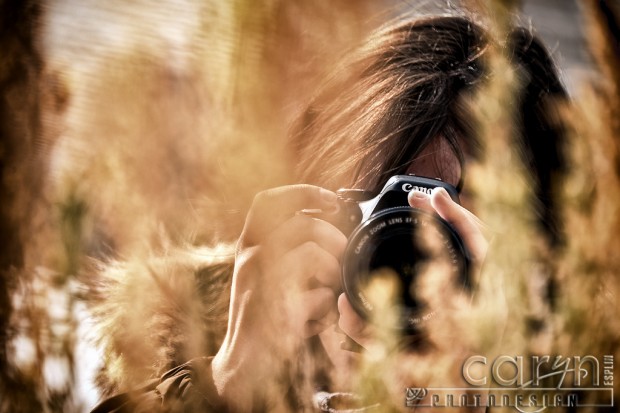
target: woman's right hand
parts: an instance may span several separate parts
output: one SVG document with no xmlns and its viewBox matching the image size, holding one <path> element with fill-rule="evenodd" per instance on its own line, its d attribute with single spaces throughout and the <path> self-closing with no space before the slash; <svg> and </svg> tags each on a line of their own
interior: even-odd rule
<svg viewBox="0 0 620 413">
<path fill-rule="evenodd" d="M 330 191 L 311 185 L 294 185 L 263 191 L 256 196 L 248 214 L 243 231 L 238 243 L 232 283 L 228 328 L 224 341 L 212 364 L 215 385 L 224 403 L 233 411 L 251 411 L 284 396 L 283 389 L 273 388 L 287 362 L 294 362 L 303 339 L 321 332 L 338 320 L 337 297 L 341 290 L 340 271 L 340 259 L 346 246 L 347 239 L 337 228 L 327 222 L 299 212 L 304 209 L 319 209 L 325 212 L 334 211 L 338 208 L 336 195 Z"/>
</svg>

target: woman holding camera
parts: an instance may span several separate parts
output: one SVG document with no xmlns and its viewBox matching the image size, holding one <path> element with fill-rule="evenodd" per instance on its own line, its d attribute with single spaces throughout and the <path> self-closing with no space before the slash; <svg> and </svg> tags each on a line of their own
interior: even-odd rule
<svg viewBox="0 0 620 413">
<path fill-rule="evenodd" d="M 140 390 L 135 398 L 124 395 L 104 401 L 95 411 L 224 411 L 297 411 L 310 407 L 313 393 L 321 389 L 323 396 L 314 406 L 337 412 L 330 391 L 349 391 L 364 355 L 341 347 L 351 339 L 376 358 L 386 353 L 379 327 L 363 319 L 343 292 L 341 265 L 348 237 L 328 219 L 342 208 L 335 191 L 341 187 L 363 189 L 376 195 L 391 176 L 408 174 L 437 179 L 461 190 L 468 161 L 480 154 L 468 101 L 489 75 L 485 65 L 491 41 L 482 26 L 464 16 L 442 16 L 403 20 L 391 24 L 376 33 L 346 67 L 346 72 L 338 73 L 310 104 L 296 127 L 291 142 L 299 162 L 299 184 L 267 190 L 256 195 L 237 246 L 232 278 L 228 326 L 221 348 L 214 357 L 196 360 L 177 368 Z M 550 58 L 539 41 L 524 29 L 512 31 L 504 46 L 513 66 L 523 73 L 527 83 L 516 107 L 520 147 L 537 180 L 534 191 L 541 201 L 540 218 L 553 243 L 558 238 L 553 219 L 553 175 L 560 169 L 559 132 L 551 126 L 547 112 L 549 100 L 566 98 Z M 480 221 L 467 208 L 466 196 L 462 205 L 454 201 L 443 188 L 436 188 L 429 193 L 413 190 L 408 195 L 409 206 L 435 213 L 453 227 L 467 248 L 474 272 L 484 259 L 488 244 Z M 386 394 L 381 400 L 361 400 L 354 408 L 385 410 L 404 407 L 404 388 L 426 385 L 409 381 L 407 356 L 419 365 L 430 351 L 447 351 L 465 355 L 469 349 L 421 338 L 414 344 L 398 350 L 403 356 L 387 368 L 394 372 L 385 382 Z M 338 400 L 351 409 L 356 395 L 340 396 Z"/>
</svg>

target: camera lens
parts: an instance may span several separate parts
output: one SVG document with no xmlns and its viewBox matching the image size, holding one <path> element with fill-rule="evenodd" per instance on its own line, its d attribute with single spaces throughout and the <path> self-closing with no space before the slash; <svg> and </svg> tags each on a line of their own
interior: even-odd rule
<svg viewBox="0 0 620 413">
<path fill-rule="evenodd" d="M 345 292 L 356 311 L 367 320 L 400 329 L 414 331 L 431 319 L 437 309 L 431 309 L 420 295 L 422 277 L 434 271 L 447 271 L 457 288 L 468 288 L 468 257 L 462 241 L 456 232 L 448 223 L 437 216 L 418 209 L 407 207 L 398 207 L 383 210 L 364 222 L 351 233 L 343 262 L 343 283 Z"/>
</svg>

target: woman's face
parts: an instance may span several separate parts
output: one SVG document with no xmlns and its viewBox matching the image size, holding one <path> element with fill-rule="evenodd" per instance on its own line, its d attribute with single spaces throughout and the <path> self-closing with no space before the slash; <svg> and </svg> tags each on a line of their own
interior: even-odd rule
<svg viewBox="0 0 620 413">
<path fill-rule="evenodd" d="M 460 162 L 453 149 L 444 137 L 438 137 L 426 146 L 411 163 L 406 173 L 431 178 L 437 178 L 456 187 L 457 187 L 461 179 L 462 170 Z"/>
</svg>

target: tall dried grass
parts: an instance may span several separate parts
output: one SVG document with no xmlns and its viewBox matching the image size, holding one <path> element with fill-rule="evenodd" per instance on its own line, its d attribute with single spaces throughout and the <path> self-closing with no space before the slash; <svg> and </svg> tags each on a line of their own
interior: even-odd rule
<svg viewBox="0 0 620 413">
<path fill-rule="evenodd" d="M 40 12 L 22 15 L 31 22 L 29 39 L 34 51 L 10 49 L 3 63 L 32 70 L 31 76 L 16 80 L 2 74 L 2 119 L 15 133 L 6 136 L 3 146 L 3 218 L 11 244 L 3 245 L 2 280 L 0 412 L 83 411 L 95 401 L 82 384 L 97 380 L 104 393 L 125 390 L 187 358 L 216 350 L 225 319 L 228 269 L 234 240 L 255 191 L 290 182 L 293 175 L 285 144 L 286 127 L 340 55 L 386 15 L 371 1 L 305 2 L 168 2 L 156 8 L 146 2 L 78 2 L 57 0 L 44 3 Z M 361 391 L 372 398 L 376 381 L 388 380 L 388 392 L 400 392 L 402 381 L 441 386 L 461 382 L 459 365 L 470 348 L 490 358 L 499 355 L 620 355 L 619 282 L 620 130 L 619 53 L 601 9 L 591 2 L 583 9 L 598 76 L 584 82 L 573 104 L 559 109 L 570 130 L 569 148 L 570 167 L 564 184 L 562 218 L 567 242 L 559 249 L 550 249 L 534 225 L 527 172 L 511 147 L 512 100 L 520 81 L 499 51 L 490 63 L 497 73 L 475 102 L 482 137 L 489 154 L 469 175 L 477 213 L 493 232 L 492 248 L 479 280 L 480 290 L 474 302 L 444 303 L 464 311 L 437 324 L 436 341 L 445 344 L 432 353 L 406 360 L 371 351 L 358 380 Z M 493 24 L 494 35 L 501 39 L 515 2 L 470 2 L 470 7 Z M 410 363 L 411 377 L 394 376 L 396 363 Z M 82 353 L 94 333 L 100 352 Z M 3 32 L 2 44 L 11 46 L 16 39 Z M 4 2 L 1 10 L 20 10 L 20 6 Z M 84 314 L 93 314 L 100 322 L 93 327 Z M 22 130 L 37 136 L 24 144 Z M 30 52 L 44 63 L 22 58 Z M 10 142 L 21 150 L 10 153 Z M 31 2 L 22 9 L 32 12 Z"/>
</svg>

